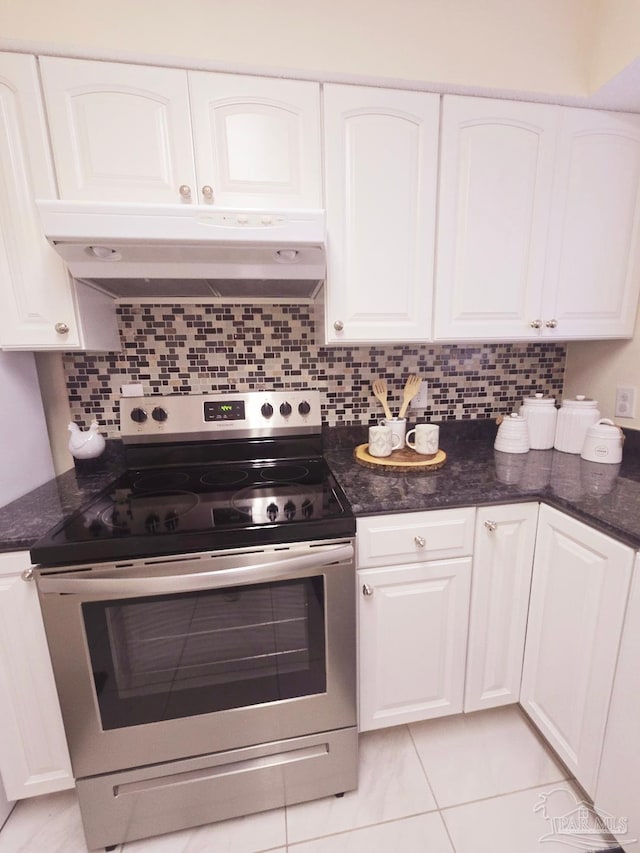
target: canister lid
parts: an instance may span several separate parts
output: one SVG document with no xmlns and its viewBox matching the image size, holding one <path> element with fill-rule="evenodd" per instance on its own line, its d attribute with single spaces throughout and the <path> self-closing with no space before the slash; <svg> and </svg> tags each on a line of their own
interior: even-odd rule
<svg viewBox="0 0 640 853">
<path fill-rule="evenodd" d="M 563 399 L 562 404 L 563 407 L 574 408 L 597 408 L 598 402 L 595 400 L 584 395 L 576 395 L 576 398 L 567 398 Z"/>
<path fill-rule="evenodd" d="M 542 393 L 537 393 L 533 396 L 524 398 L 522 403 L 527 406 L 532 406 L 541 407 L 546 406 L 551 407 L 555 406 L 555 398 L 546 396 Z"/>
</svg>

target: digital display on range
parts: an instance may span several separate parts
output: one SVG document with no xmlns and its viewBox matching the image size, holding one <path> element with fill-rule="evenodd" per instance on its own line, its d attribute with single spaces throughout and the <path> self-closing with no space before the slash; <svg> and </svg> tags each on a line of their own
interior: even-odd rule
<svg viewBox="0 0 640 853">
<path fill-rule="evenodd" d="M 205 422 L 218 421 L 236 421 L 245 419 L 245 406 L 244 401 L 205 401 L 204 406 L 204 416 Z"/>
</svg>

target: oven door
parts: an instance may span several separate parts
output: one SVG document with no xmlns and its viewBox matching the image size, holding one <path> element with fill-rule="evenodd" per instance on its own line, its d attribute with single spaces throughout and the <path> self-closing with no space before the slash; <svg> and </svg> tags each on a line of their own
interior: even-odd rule
<svg viewBox="0 0 640 853">
<path fill-rule="evenodd" d="M 356 719 L 354 548 L 351 539 L 138 560 L 125 564 L 103 564 L 36 570 L 37 585 L 74 771 L 77 778 L 128 768 L 354 726 Z"/>
</svg>

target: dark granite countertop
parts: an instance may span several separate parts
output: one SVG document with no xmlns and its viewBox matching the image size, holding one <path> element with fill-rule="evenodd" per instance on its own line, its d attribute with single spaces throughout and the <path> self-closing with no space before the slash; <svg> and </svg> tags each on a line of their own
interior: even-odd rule
<svg viewBox="0 0 640 853">
<path fill-rule="evenodd" d="M 97 460 L 79 461 L 76 467 L 53 479 L 0 509 L 0 552 L 27 550 L 50 529 L 75 512 L 110 484 L 125 469 L 120 441 L 108 441 L 105 453 Z"/>
<path fill-rule="evenodd" d="M 587 462 L 576 455 L 551 450 L 514 454 L 503 453 L 492 449 L 497 427 L 490 421 L 445 423 L 441 425 L 440 446 L 447 454 L 447 461 L 440 470 L 401 474 L 365 468 L 354 460 L 353 451 L 358 444 L 366 441 L 366 428 L 338 428 L 327 435 L 325 455 L 356 516 L 394 513 L 539 500 L 559 509 L 635 548 L 640 548 L 640 433 L 628 431 L 623 461 L 620 465 Z"/>
<path fill-rule="evenodd" d="M 531 451 L 526 454 L 507 454 L 494 451 L 495 424 L 489 420 L 442 423 L 440 444 L 447 454 L 446 465 L 437 471 L 400 474 L 363 468 L 352 458 L 355 446 L 366 441 L 367 427 L 337 427 L 324 431 L 325 455 L 333 472 L 344 490 L 357 516 L 539 500 L 564 511 L 627 544 L 640 549 L 640 432 L 628 431 L 622 465 L 589 463 L 574 455 L 552 451 Z M 0 509 L 0 551 L 27 550 L 51 528 L 84 505 L 119 475 L 124 468 L 120 442 L 107 442 L 107 454 L 94 462 L 78 463 L 77 467 Z"/>
</svg>

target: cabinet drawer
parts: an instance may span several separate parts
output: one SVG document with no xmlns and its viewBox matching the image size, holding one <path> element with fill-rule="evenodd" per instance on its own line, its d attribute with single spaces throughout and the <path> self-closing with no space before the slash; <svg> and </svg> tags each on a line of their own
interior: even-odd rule
<svg viewBox="0 0 640 853">
<path fill-rule="evenodd" d="M 475 514 L 475 508 L 455 509 L 357 518 L 357 550 L 359 567 L 378 566 L 405 563 L 409 561 L 419 561 L 467 556 L 472 554 Z"/>
</svg>

